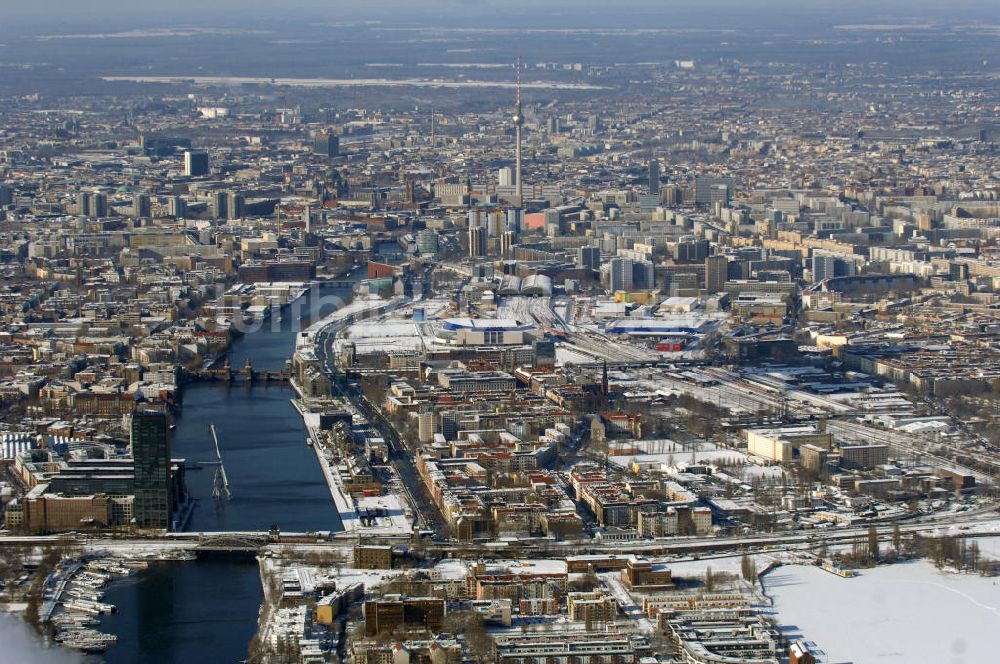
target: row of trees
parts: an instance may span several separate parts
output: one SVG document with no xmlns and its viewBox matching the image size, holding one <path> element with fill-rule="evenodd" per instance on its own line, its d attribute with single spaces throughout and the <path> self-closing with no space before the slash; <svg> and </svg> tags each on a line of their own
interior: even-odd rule
<svg viewBox="0 0 1000 664">
<path fill-rule="evenodd" d="M 43 550 L 41 558 L 31 578 L 24 615 L 26 621 L 39 633 L 43 632 L 44 626 L 41 621 L 40 608 L 43 600 L 46 580 L 64 558 L 70 556 L 72 547 L 62 545 L 48 546 Z"/>
<path fill-rule="evenodd" d="M 891 547 L 886 550 L 875 526 L 870 526 L 866 535 L 855 539 L 852 543 L 851 552 L 846 554 L 835 554 L 833 558 L 850 566 L 861 567 L 872 566 L 881 562 L 894 563 L 899 557 L 928 558 L 940 569 L 949 566 L 964 572 L 973 572 L 991 576 L 997 574 L 998 562 L 982 556 L 979 545 L 974 539 L 969 541 L 957 536 L 927 537 L 914 533 L 910 542 L 904 542 L 899 524 L 894 524 L 890 539 Z M 821 558 L 828 558 L 828 546 L 824 540 L 816 554 Z"/>
<path fill-rule="evenodd" d="M 948 566 L 953 567 L 961 571 L 979 573 L 990 577 L 996 573 L 997 563 L 982 556 L 980 550 L 978 542 L 974 540 L 969 541 L 955 536 L 925 537 L 914 535 L 913 547 L 919 554 L 929 558 L 938 569 Z"/>
</svg>

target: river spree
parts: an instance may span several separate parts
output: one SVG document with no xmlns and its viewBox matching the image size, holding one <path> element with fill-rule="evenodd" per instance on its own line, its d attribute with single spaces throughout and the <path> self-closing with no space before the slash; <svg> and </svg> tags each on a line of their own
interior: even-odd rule
<svg viewBox="0 0 1000 664">
<path fill-rule="evenodd" d="M 147 570 L 111 585 L 103 600 L 116 605 L 118 612 L 104 618 L 99 629 L 117 635 L 118 640 L 102 657 L 107 664 L 163 664 L 205 662 L 234 663 L 244 660 L 249 642 L 256 630 L 256 623 L 262 592 L 256 561 L 210 560 L 152 563 Z"/>
<path fill-rule="evenodd" d="M 289 402 L 296 395 L 288 385 L 199 383 L 188 385 L 184 390 L 183 405 L 172 440 L 172 456 L 187 459 L 189 491 L 198 502 L 186 530 L 198 531 L 241 530 L 263 531 L 274 525 L 287 532 L 340 530 L 341 524 L 313 449 L 306 445 L 307 432 L 301 418 Z M 297 306 L 289 307 L 279 319 L 266 320 L 260 329 L 237 339 L 230 350 L 230 365 L 239 368 L 249 358 L 256 369 L 280 370 L 293 353 L 296 333 L 315 316 L 329 314 L 330 306 L 331 292 L 321 290 L 302 299 L 302 319 L 295 316 Z M 209 428 L 214 422 L 232 495 L 228 501 L 213 500 L 212 493 L 215 466 L 197 464 L 216 458 Z"/>
</svg>

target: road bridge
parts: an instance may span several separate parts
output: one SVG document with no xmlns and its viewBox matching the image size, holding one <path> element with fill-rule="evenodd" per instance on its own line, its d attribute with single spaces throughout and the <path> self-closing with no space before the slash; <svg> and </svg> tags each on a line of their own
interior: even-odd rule
<svg viewBox="0 0 1000 664">
<path fill-rule="evenodd" d="M 234 534 L 217 534 L 200 537 L 191 550 L 197 552 L 222 553 L 257 553 L 270 543 L 270 536 L 265 534 L 232 533 Z"/>
</svg>

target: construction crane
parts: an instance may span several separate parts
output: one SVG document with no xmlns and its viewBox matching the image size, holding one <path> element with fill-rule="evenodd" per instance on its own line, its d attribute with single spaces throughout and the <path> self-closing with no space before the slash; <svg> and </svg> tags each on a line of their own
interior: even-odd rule
<svg viewBox="0 0 1000 664">
<path fill-rule="evenodd" d="M 228 480 L 223 463 L 219 444 L 214 424 L 210 424 L 210 429 L 215 449 L 218 466 L 214 478 L 212 495 L 215 500 L 227 500 L 231 498 L 231 493 Z"/>
</svg>

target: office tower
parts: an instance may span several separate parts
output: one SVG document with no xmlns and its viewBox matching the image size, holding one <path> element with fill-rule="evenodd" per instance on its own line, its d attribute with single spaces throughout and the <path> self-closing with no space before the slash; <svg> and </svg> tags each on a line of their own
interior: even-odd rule
<svg viewBox="0 0 1000 664">
<path fill-rule="evenodd" d="M 597 132 L 601 130 L 603 126 L 600 116 L 595 114 L 588 117 L 587 126 L 588 130 L 592 132 Z"/>
<path fill-rule="evenodd" d="M 728 258 L 725 256 L 711 256 L 705 259 L 705 281 L 706 291 L 710 294 L 722 292 L 728 277 Z"/>
<path fill-rule="evenodd" d="M 482 208 L 473 208 L 468 211 L 468 220 L 467 224 L 469 228 L 476 227 L 485 227 L 487 223 L 487 217 L 488 211 Z"/>
<path fill-rule="evenodd" d="M 175 218 L 184 218 L 186 215 L 186 200 L 179 196 L 172 196 L 168 198 L 168 216 Z"/>
<path fill-rule="evenodd" d="M 140 411 L 132 414 L 130 443 L 134 466 L 134 511 L 137 528 L 169 529 L 171 520 L 170 440 L 166 415 L 161 413 Z"/>
<path fill-rule="evenodd" d="M 239 219 L 244 216 L 244 200 L 243 196 L 235 192 L 229 192 L 227 201 L 226 218 L 230 220 Z"/>
<path fill-rule="evenodd" d="M 486 228 L 476 227 L 469 228 L 469 253 L 470 257 L 475 258 L 485 257 L 487 253 L 488 234 Z"/>
<path fill-rule="evenodd" d="M 708 255 L 710 244 L 708 240 L 689 240 L 687 241 L 677 242 L 672 249 L 672 257 L 677 262 L 701 262 L 705 260 Z"/>
<path fill-rule="evenodd" d="M 599 270 L 601 262 L 601 251 L 599 246 L 585 246 L 578 248 L 577 263 L 579 266 L 593 270 Z"/>
<path fill-rule="evenodd" d="M 710 205 L 713 201 L 713 187 L 717 185 L 725 185 L 727 189 L 725 195 L 727 203 L 731 196 L 735 181 L 730 177 L 719 177 L 699 175 L 695 179 L 695 188 L 694 203 L 700 205 Z M 714 200 L 719 200 L 720 194 L 717 190 L 714 195 Z"/>
<path fill-rule="evenodd" d="M 228 200 L 227 193 L 223 191 L 217 191 L 213 193 L 213 209 L 215 217 L 220 219 L 228 217 Z"/>
<path fill-rule="evenodd" d="M 522 127 L 524 123 L 524 119 L 521 98 L 520 73 L 521 65 L 518 59 L 517 66 L 516 101 L 515 112 L 513 116 L 512 121 L 515 127 L 516 139 L 515 188 L 515 197 L 518 204 L 521 204 L 523 195 L 521 158 L 522 154 Z"/>
<path fill-rule="evenodd" d="M 675 184 L 669 184 L 661 190 L 661 201 L 667 205 L 678 205 L 682 203 L 683 199 L 683 192 L 682 188 Z"/>
<path fill-rule="evenodd" d="M 710 188 L 709 197 L 709 206 L 719 214 L 718 208 L 722 208 L 727 207 L 730 199 L 730 189 L 728 185 L 724 184 L 715 184 Z"/>
<path fill-rule="evenodd" d="M 2 184 L 0 187 L 0 206 L 11 205 L 14 201 L 14 189 L 10 185 Z"/>
<path fill-rule="evenodd" d="M 108 216 L 108 204 L 106 195 L 101 193 L 94 193 L 90 195 L 91 202 L 90 207 L 92 216 L 99 218 Z"/>
<path fill-rule="evenodd" d="M 519 208 L 509 208 L 506 213 L 507 218 L 506 223 L 506 229 L 519 233 L 524 230 L 524 211 Z"/>
<path fill-rule="evenodd" d="M 420 255 L 427 256 L 436 254 L 439 250 L 439 240 L 437 231 L 425 229 L 418 232 L 416 238 L 416 248 Z"/>
<path fill-rule="evenodd" d="M 314 154 L 327 157 L 335 157 L 339 155 L 339 137 L 330 132 L 319 132 L 314 136 L 313 147 Z"/>
<path fill-rule="evenodd" d="M 967 281 L 970 277 L 970 270 L 968 264 L 964 263 L 949 262 L 949 279 L 952 281 Z"/>
<path fill-rule="evenodd" d="M 812 282 L 819 282 L 834 277 L 836 270 L 836 257 L 827 255 L 817 255 L 812 257 Z"/>
<path fill-rule="evenodd" d="M 609 290 L 613 292 L 620 291 L 630 292 L 633 288 L 633 260 L 625 258 L 615 258 L 610 261 L 609 280 Z"/>
<path fill-rule="evenodd" d="M 504 231 L 500 236 L 500 240 L 501 256 L 504 258 L 513 258 L 515 239 L 515 233 L 511 231 Z"/>
<path fill-rule="evenodd" d="M 506 216 L 500 211 L 489 212 L 486 220 L 487 224 L 488 233 L 490 237 L 499 237 L 506 229 Z"/>
<path fill-rule="evenodd" d="M 655 284 L 655 269 L 652 261 L 640 260 L 632 260 L 632 288 L 637 290 L 654 288 Z"/>
<path fill-rule="evenodd" d="M 151 215 L 151 206 L 150 197 L 145 194 L 136 194 L 133 199 L 132 216 L 135 218 L 149 218 Z"/>
<path fill-rule="evenodd" d="M 77 205 L 79 214 L 83 216 L 91 216 L 91 201 L 90 194 L 86 192 L 81 192 L 77 194 Z"/>
<path fill-rule="evenodd" d="M 512 169 L 508 167 L 505 167 L 498 170 L 498 185 L 504 187 L 512 186 L 513 182 L 513 173 Z"/>
<path fill-rule="evenodd" d="M 847 260 L 830 255 L 819 254 L 812 257 L 811 264 L 812 282 L 818 282 L 837 277 L 853 276 L 856 272 L 856 265 L 853 261 Z"/>
<path fill-rule="evenodd" d="M 305 231 L 306 235 L 311 233 L 311 226 L 312 218 L 311 207 L 307 205 L 303 212 L 303 219 Z"/>
<path fill-rule="evenodd" d="M 209 158 L 207 152 L 199 151 L 184 151 L 184 160 L 185 176 L 190 177 L 206 176 L 209 172 Z"/>
<path fill-rule="evenodd" d="M 649 163 L 648 168 L 648 189 L 650 194 L 658 195 L 660 192 L 660 179 L 659 163 L 657 159 L 653 158 Z"/>
</svg>

